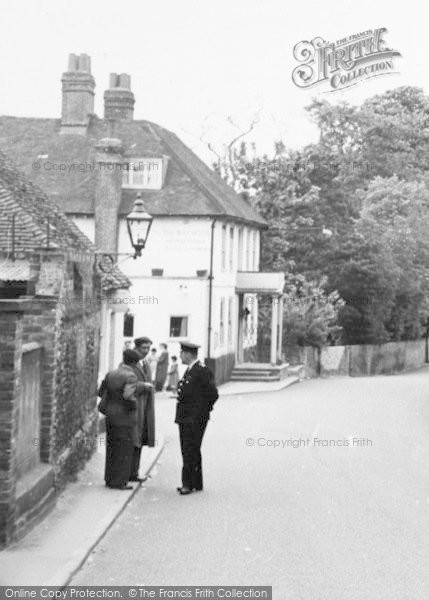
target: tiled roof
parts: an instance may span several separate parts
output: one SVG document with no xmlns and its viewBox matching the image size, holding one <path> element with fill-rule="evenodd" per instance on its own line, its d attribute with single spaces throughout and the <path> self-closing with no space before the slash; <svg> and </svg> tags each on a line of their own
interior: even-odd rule
<svg viewBox="0 0 429 600">
<path fill-rule="evenodd" d="M 90 252 L 93 248 L 92 244 L 78 228 L 58 207 L 41 189 L 22 174 L 1 150 L 0 153 L 0 248 L 10 249 L 12 233 L 12 216 L 15 215 L 15 250 L 31 250 L 37 247 L 48 246 L 55 248 L 71 249 Z"/>
<path fill-rule="evenodd" d="M 113 131 L 109 131 L 107 121 L 94 116 L 91 121 L 86 136 L 60 134 L 60 120 L 13 117 L 0 117 L 0 146 L 15 160 L 31 179 L 49 194 L 63 211 L 69 214 L 93 214 L 96 176 L 94 146 L 101 139 L 111 136 L 123 140 L 125 157 L 132 158 L 170 157 L 166 178 L 162 190 L 142 190 L 142 197 L 148 212 L 155 216 L 179 215 L 192 216 L 210 216 L 227 217 L 262 226 L 266 224 L 253 208 L 202 161 L 171 132 L 148 121 L 115 122 Z M 123 190 L 120 213 L 124 215 L 130 212 L 137 190 Z"/>
<path fill-rule="evenodd" d="M 96 249 L 90 241 L 80 230 L 36 184 L 32 183 L 0 150 L 0 249 L 10 252 L 12 245 L 12 216 L 15 216 L 14 234 L 15 238 L 15 251 L 31 252 L 40 247 L 47 247 L 91 253 Z M 102 276 L 103 289 L 128 288 L 131 284 L 127 277 L 116 267 L 110 273 Z M 18 262 L 12 263 L 0 259 L 1 268 L 7 269 L 6 265 L 15 264 L 15 276 L 17 280 Z M 20 263 L 21 275 L 25 270 L 24 264 Z M 1 271 L 4 281 L 6 275 Z"/>
<path fill-rule="evenodd" d="M 131 282 L 125 274 L 116 266 L 112 266 L 109 259 L 104 257 L 101 257 L 98 262 L 98 271 L 101 277 L 102 286 L 102 290 L 106 292 L 115 289 L 127 289 L 131 286 Z"/>
<path fill-rule="evenodd" d="M 30 276 L 30 265 L 28 261 L 18 260 L 14 262 L 9 261 L 2 263 L 0 259 L 0 281 L 25 281 L 29 280 Z"/>
</svg>

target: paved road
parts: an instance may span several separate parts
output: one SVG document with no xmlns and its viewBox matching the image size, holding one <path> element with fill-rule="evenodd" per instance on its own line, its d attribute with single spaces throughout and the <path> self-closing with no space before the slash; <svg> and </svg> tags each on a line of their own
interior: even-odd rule
<svg viewBox="0 0 429 600">
<path fill-rule="evenodd" d="M 177 431 L 173 421 L 174 399 L 158 399 L 157 423 L 166 433 L 167 445 L 149 483 L 144 485 L 71 583 L 78 585 L 272 585 L 275 600 L 422 600 L 429 597 L 428 572 L 429 545 L 428 524 L 429 369 L 401 376 L 366 378 L 337 378 L 308 381 L 279 392 L 220 398 L 204 439 L 205 492 L 180 498 L 174 488 L 179 484 L 180 458 Z M 336 445 L 326 446 L 324 440 L 334 440 Z"/>
</svg>

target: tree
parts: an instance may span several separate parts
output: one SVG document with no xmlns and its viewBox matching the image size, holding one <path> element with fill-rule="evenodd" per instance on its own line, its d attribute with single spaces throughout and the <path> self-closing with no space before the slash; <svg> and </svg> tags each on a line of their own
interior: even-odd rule
<svg viewBox="0 0 429 600">
<path fill-rule="evenodd" d="M 380 343 L 391 340 L 416 339 L 422 334 L 422 324 L 429 316 L 429 235 L 429 98 L 418 88 L 404 86 L 371 98 L 358 107 L 343 102 L 335 105 L 315 99 L 307 110 L 320 129 L 319 141 L 298 151 L 288 150 L 281 141 L 276 144 L 273 157 L 257 156 L 254 147 L 251 152 L 240 134 L 217 164 L 218 170 L 269 223 L 262 240 L 261 269 L 286 272 L 289 281 L 288 296 L 293 299 L 299 290 L 306 299 L 297 311 L 293 306 L 284 323 L 290 337 L 300 343 L 320 344 L 339 337 L 330 333 L 335 318 L 342 331 L 342 343 Z M 330 308 L 326 311 L 315 311 L 311 299 L 321 293 Z M 335 233 L 329 238 L 322 234 L 327 228 Z"/>
<path fill-rule="evenodd" d="M 333 241 L 331 260 L 323 271 L 328 277 L 327 289 L 337 289 L 347 303 L 339 312 L 339 322 L 343 328 L 343 340 L 348 343 L 373 343 L 396 339 L 414 339 L 420 335 L 422 321 L 428 313 L 426 304 L 427 290 L 426 274 L 428 269 L 426 236 L 428 207 L 427 196 L 429 149 L 429 100 L 419 88 L 403 87 L 372 98 L 358 108 L 342 103 L 334 107 L 326 102 L 313 102 L 308 109 L 321 131 L 319 143 L 307 148 L 316 166 L 310 174 L 310 180 L 320 188 L 320 209 L 327 222 L 335 225 L 338 234 Z"/>
<path fill-rule="evenodd" d="M 429 242 L 428 238 L 429 218 L 429 191 L 424 182 L 415 182 L 401 181 L 395 176 L 387 179 L 377 178 L 369 185 L 367 192 L 359 192 L 363 206 L 360 219 L 355 226 L 367 240 L 372 240 L 378 247 L 378 265 L 389 256 L 389 267 L 395 275 L 394 300 L 390 313 L 386 313 L 383 320 L 391 340 L 414 339 L 422 335 L 424 322 L 429 314 Z"/>
<path fill-rule="evenodd" d="M 344 304 L 336 291 L 327 295 L 324 288 L 326 281 L 322 278 L 320 282 L 308 281 L 302 276 L 287 276 L 285 292 L 284 322 L 283 320 L 284 335 L 288 345 L 308 345 L 320 348 L 328 343 L 334 344 L 340 339 L 341 328 L 338 324 L 338 312 Z"/>
</svg>

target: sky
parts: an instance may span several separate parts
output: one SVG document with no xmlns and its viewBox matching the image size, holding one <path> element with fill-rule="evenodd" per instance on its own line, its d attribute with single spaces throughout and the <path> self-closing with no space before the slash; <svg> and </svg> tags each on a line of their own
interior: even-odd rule
<svg viewBox="0 0 429 600">
<path fill-rule="evenodd" d="M 69 54 L 89 53 L 96 84 L 95 113 L 103 116 L 103 92 L 108 86 L 109 72 L 130 73 L 132 89 L 136 98 L 134 118 L 153 121 L 175 132 L 208 163 L 216 156 L 208 150 L 208 142 L 221 154 L 224 145 L 249 126 L 257 116 L 258 123 L 246 140 L 256 143 L 257 153 L 271 153 L 276 139 L 281 139 L 288 147 L 297 148 L 317 140 L 317 130 L 304 109 L 315 98 L 359 104 L 367 98 L 398 86 L 411 85 L 421 87 L 429 94 L 429 69 L 424 48 L 427 26 L 424 3 L 412 0 L 395 4 L 386 0 L 353 2 L 347 0 L 294 2 L 284 0 L 124 0 L 120 2 L 92 0 L 15 0 L 2 6 L 2 25 L 0 39 L 0 114 L 9 115 L 59 118 L 61 110 L 61 75 L 67 68 Z M 292 81 L 292 71 L 298 64 L 293 55 L 293 48 L 299 42 L 317 37 L 332 41 L 379 27 L 387 28 L 385 39 L 389 47 L 400 52 L 403 57 L 395 59 L 396 74 L 372 78 L 345 90 L 327 93 L 328 86 L 322 84 L 308 88 L 299 88 Z"/>
</svg>

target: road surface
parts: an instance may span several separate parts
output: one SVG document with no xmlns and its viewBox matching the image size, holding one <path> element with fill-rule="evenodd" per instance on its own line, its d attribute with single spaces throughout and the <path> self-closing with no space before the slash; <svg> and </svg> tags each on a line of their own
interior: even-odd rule
<svg viewBox="0 0 429 600">
<path fill-rule="evenodd" d="M 70 584 L 76 585 L 272 585 L 275 600 L 422 600 L 429 597 L 428 573 L 429 545 L 428 527 L 429 369 L 391 377 L 321 379 L 306 381 L 279 392 L 219 398 L 203 441 L 204 492 L 181 497 L 175 491 L 180 482 L 180 454 L 177 427 L 174 423 L 174 399 L 157 398 L 157 427 L 165 432 L 167 445 L 149 482 L 142 487 Z"/>
</svg>

